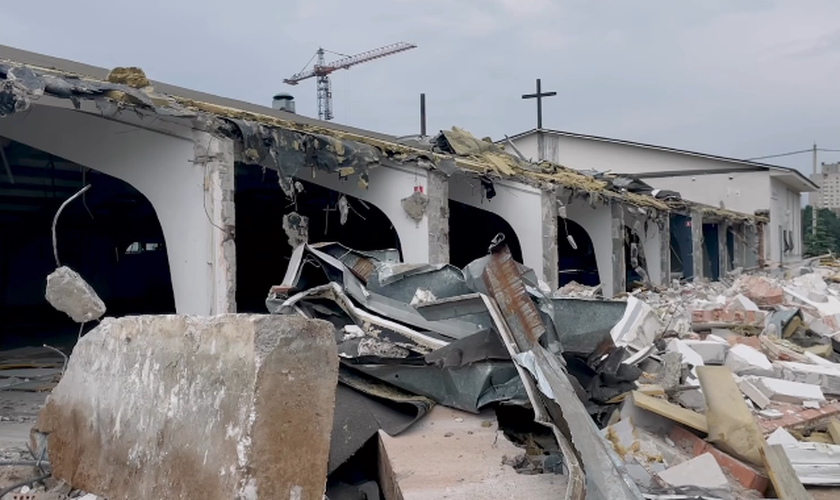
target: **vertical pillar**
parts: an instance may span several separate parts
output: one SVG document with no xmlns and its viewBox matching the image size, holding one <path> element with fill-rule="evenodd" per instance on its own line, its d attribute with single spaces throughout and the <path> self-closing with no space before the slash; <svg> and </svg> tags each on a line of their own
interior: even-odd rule
<svg viewBox="0 0 840 500">
<path fill-rule="evenodd" d="M 729 221 L 722 220 L 718 225 L 718 239 L 719 275 L 721 279 L 729 270 L 729 258 L 727 240 L 728 230 L 730 226 Z"/>
<path fill-rule="evenodd" d="M 670 285 L 671 260 L 670 241 L 671 232 L 670 223 L 670 216 L 666 211 L 658 218 L 657 222 L 659 227 L 660 241 L 660 284 L 666 287 Z"/>
<path fill-rule="evenodd" d="M 703 278 L 704 274 L 703 227 L 703 216 L 701 211 L 697 210 L 692 210 L 691 215 L 692 256 L 693 267 L 692 272 L 692 278 L 696 280 Z"/>
<path fill-rule="evenodd" d="M 766 247 L 765 242 L 765 224 L 761 222 L 758 222 L 756 228 L 757 232 L 758 248 L 758 254 L 757 258 L 758 262 L 758 267 L 762 268 L 766 265 L 765 250 Z"/>
<path fill-rule="evenodd" d="M 212 223 L 209 234 L 212 260 L 209 264 L 210 281 L 213 285 L 211 290 L 206 291 L 210 294 L 211 314 L 236 313 L 236 256 L 234 235 L 235 231 L 235 203 L 234 199 L 235 187 L 234 148 L 232 140 L 215 138 L 203 133 L 197 133 L 194 148 L 196 165 L 204 165 L 205 169 L 204 190 L 205 204 Z"/>
<path fill-rule="evenodd" d="M 441 172 L 431 169 L 428 174 L 428 188 L 429 204 L 427 208 L 429 249 L 428 262 L 432 264 L 442 264 L 449 263 L 449 178 Z"/>
<path fill-rule="evenodd" d="M 733 230 L 734 249 L 733 264 L 735 268 L 744 268 L 746 260 L 746 252 L 748 249 L 747 241 L 746 225 L 742 223 L 731 226 Z"/>
<path fill-rule="evenodd" d="M 542 270 L 543 278 L 551 290 L 556 290 L 559 286 L 559 275 L 558 234 L 558 194 L 556 188 L 553 187 L 542 191 L 541 195 L 542 237 L 542 247 L 543 261 Z"/>
<path fill-rule="evenodd" d="M 626 267 L 624 237 L 625 230 L 624 211 L 623 205 L 613 200 L 610 204 L 612 217 L 612 275 L 611 280 L 612 286 L 611 295 L 614 296 L 626 291 Z"/>
</svg>

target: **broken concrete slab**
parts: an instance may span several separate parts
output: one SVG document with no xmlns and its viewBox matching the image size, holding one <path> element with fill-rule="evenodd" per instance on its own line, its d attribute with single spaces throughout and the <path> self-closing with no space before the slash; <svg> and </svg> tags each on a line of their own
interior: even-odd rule
<svg viewBox="0 0 840 500">
<path fill-rule="evenodd" d="M 783 428 L 779 428 L 766 438 L 767 443 L 771 445 L 780 444 L 794 444 L 799 442 L 793 435 Z"/>
<path fill-rule="evenodd" d="M 792 444 L 771 445 L 775 447 L 781 447 L 795 472 L 796 476 L 802 484 L 814 486 L 840 486 L 840 445 L 817 443 L 800 442 Z"/>
<path fill-rule="evenodd" d="M 565 491 L 568 476 L 551 473 L 531 475 L 519 474 L 509 465 L 503 463 L 505 456 L 510 459 L 527 452 L 508 441 L 500 430 L 492 411 L 476 415 L 437 406 L 423 419 L 396 438 L 380 431 L 380 466 L 383 497 L 387 500 L 434 500 L 445 498 L 450 500 L 497 499 L 509 499 L 514 491 L 518 498 L 553 498 Z"/>
<path fill-rule="evenodd" d="M 761 391 L 766 397 L 772 401 L 800 404 L 806 401 L 815 401 L 822 402 L 826 401 L 820 386 L 766 377 L 751 377 L 748 381 Z"/>
<path fill-rule="evenodd" d="M 757 387 L 749 380 L 743 379 L 738 382 L 738 386 L 742 393 L 746 396 L 761 409 L 766 408 L 770 403 L 770 399 Z"/>
<path fill-rule="evenodd" d="M 685 340 L 683 343 L 700 355 L 705 365 L 722 365 L 724 364 L 729 347 L 728 343 L 714 340 L 696 341 L 698 340 Z"/>
<path fill-rule="evenodd" d="M 651 346 L 656 338 L 664 329 L 664 325 L 654 310 L 647 304 L 630 295 L 627 300 L 627 304 L 624 315 L 610 332 L 617 347 L 629 346 L 638 351 L 646 350 Z"/>
<path fill-rule="evenodd" d="M 747 345 L 741 344 L 736 344 L 729 349 L 724 365 L 737 375 L 760 375 L 774 376 L 775 372 L 772 364 L 766 356 L 761 352 Z"/>
<path fill-rule="evenodd" d="M 706 407 L 705 402 L 705 398 L 699 387 L 697 388 L 687 389 L 678 391 L 673 397 L 674 400 L 682 406 L 688 409 L 701 413 L 705 412 Z"/>
<path fill-rule="evenodd" d="M 47 276 L 47 282 L 45 295 L 48 302 L 56 309 L 67 314 L 74 322 L 83 323 L 101 318 L 106 313 L 106 307 L 104 303 L 94 290 L 78 273 L 66 266 L 61 266 Z"/>
<path fill-rule="evenodd" d="M 321 500 L 324 494 L 338 366 L 333 324 L 291 316 L 227 315 L 208 318 L 170 315 L 106 319 L 77 343 L 62 380 L 49 397 L 34 430 L 48 435 L 49 457 L 54 476 L 78 488 L 116 500 L 144 498 L 173 498 L 213 500 L 287 498 Z"/>
<path fill-rule="evenodd" d="M 840 371 L 832 367 L 820 365 L 815 365 L 793 362 L 780 361 L 773 364 L 776 370 L 776 376 L 781 379 L 820 386 L 823 392 L 830 395 L 840 395 Z"/>
<path fill-rule="evenodd" d="M 659 478 L 669 485 L 677 487 L 682 486 L 695 486 L 715 490 L 729 490 L 730 488 L 728 480 L 713 456 L 709 453 L 704 453 L 683 463 L 670 468 L 658 474 Z"/>
</svg>

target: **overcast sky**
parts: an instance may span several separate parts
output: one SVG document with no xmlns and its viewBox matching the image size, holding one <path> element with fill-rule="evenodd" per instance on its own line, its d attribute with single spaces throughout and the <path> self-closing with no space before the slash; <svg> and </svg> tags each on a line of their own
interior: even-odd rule
<svg viewBox="0 0 840 500">
<path fill-rule="evenodd" d="M 820 147 L 840 149 L 840 0 L 297 0 L 147 0 L 141 3 L 98 0 L 43 0 L 37 4 L 14 2 L 2 5 L 0 43 L 99 66 L 140 65 L 152 79 L 267 105 L 275 91 L 293 92 L 299 114 L 316 115 L 315 82 L 310 80 L 289 88 L 281 80 L 300 70 L 319 46 L 348 55 L 400 41 L 415 43 L 419 48 L 334 74 L 334 111 L 337 122 L 396 135 L 419 132 L 419 93 L 426 92 L 430 131 L 458 125 L 478 135 L 496 139 L 535 127 L 535 103 L 519 97 L 534 90 L 534 78 L 541 77 L 544 89 L 559 92 L 545 103 L 543 124 L 547 127 L 744 158 L 809 148 L 815 140 Z M 773 161 L 807 171 L 812 167 L 810 154 Z M 838 161 L 840 154 L 821 153 L 820 161 Z"/>
</svg>

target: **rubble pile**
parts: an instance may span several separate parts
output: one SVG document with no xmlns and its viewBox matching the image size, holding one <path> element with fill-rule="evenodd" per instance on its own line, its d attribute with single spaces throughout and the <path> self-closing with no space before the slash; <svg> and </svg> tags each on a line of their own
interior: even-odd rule
<svg viewBox="0 0 840 500">
<path fill-rule="evenodd" d="M 674 283 L 668 288 L 636 290 L 620 300 L 603 300 L 599 288 L 572 283 L 550 293 L 531 270 L 513 261 L 504 273 L 490 265 L 504 243 L 496 240 L 489 254 L 460 269 L 448 265 L 404 264 L 393 251 L 359 252 L 334 243 L 298 246 L 282 284 L 272 288 L 267 303 L 270 312 L 325 319 L 334 324 L 340 359 L 339 399 L 357 400 L 356 405 L 337 404 L 334 431 L 330 470 L 335 471 L 359 450 L 375 429 L 382 429 L 393 443 L 436 405 L 481 415 L 495 409 L 499 428 L 512 437 L 516 428 L 540 422 L 568 427 L 573 413 L 563 413 L 563 419 L 545 419 L 538 405 L 561 403 L 534 352 L 520 352 L 509 336 L 532 340 L 563 375 L 589 421 L 592 443 L 608 444 L 599 464 L 586 457 L 583 435 L 569 432 L 520 434 L 518 443 L 539 442 L 539 464 L 532 460 L 537 453 L 525 446 L 521 457 L 504 456 L 504 463 L 524 474 L 565 474 L 564 467 L 542 465 L 577 458 L 590 486 L 596 467 L 632 485 L 611 498 L 669 495 L 673 498 L 760 498 L 775 491 L 767 461 L 780 458 L 768 447 L 779 443 L 799 482 L 807 486 L 840 486 L 840 404 L 840 358 L 835 350 L 840 340 L 840 286 L 834 261 L 800 269 L 747 273 L 737 270 L 718 282 Z M 389 419 L 369 414 L 370 422 L 344 417 L 361 401 L 380 398 L 412 403 L 412 413 L 397 426 L 376 425 Z M 763 442 L 779 428 L 795 438 L 784 443 Z M 521 408 L 514 420 L 499 413 L 506 408 Z M 542 396 L 535 406 L 531 381 Z"/>
<path fill-rule="evenodd" d="M 460 269 L 447 264 L 404 264 L 395 250 L 357 251 L 336 243 L 298 244 L 281 283 L 271 289 L 265 304 L 271 314 L 326 320 L 326 335 L 334 337 L 339 364 L 326 471 L 326 498 L 332 500 L 459 498 L 508 498 L 512 490 L 532 498 L 605 499 L 713 499 L 807 498 L 840 485 L 840 263 L 828 258 L 800 268 L 732 272 L 718 282 L 672 283 L 670 287 L 638 289 L 612 301 L 600 297 L 600 288 L 571 283 L 553 292 L 530 269 L 514 261 L 501 235 L 491 242 L 488 254 Z M 27 483 L 27 491 L 47 493 L 58 487 L 53 479 Z M 41 472 L 52 474 L 48 451 L 35 457 Z M 60 446 L 78 447 L 69 435 Z M 138 439 L 154 438 L 134 429 Z M 320 409 L 313 418 L 331 418 Z"/>
</svg>

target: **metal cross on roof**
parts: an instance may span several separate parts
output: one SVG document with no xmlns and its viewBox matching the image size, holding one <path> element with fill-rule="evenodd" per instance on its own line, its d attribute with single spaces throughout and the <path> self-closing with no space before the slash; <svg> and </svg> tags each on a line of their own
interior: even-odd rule
<svg viewBox="0 0 840 500">
<path fill-rule="evenodd" d="M 542 129 L 542 98 L 556 96 L 558 92 L 547 92 L 543 93 L 541 90 L 541 81 L 538 77 L 536 80 L 536 93 L 532 94 L 528 94 L 522 95 L 522 99 L 531 99 L 536 98 L 537 102 L 537 129 L 540 130 Z"/>
</svg>

